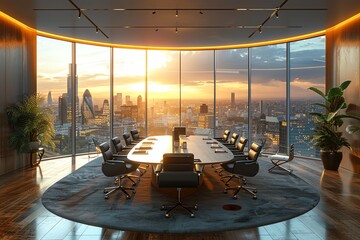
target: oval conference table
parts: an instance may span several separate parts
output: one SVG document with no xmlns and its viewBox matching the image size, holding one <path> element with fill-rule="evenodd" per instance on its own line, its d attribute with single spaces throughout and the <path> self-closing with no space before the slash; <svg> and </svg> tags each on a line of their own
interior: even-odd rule
<svg viewBox="0 0 360 240">
<path fill-rule="evenodd" d="M 183 149 L 181 146 L 177 148 L 173 148 L 172 136 L 166 135 L 161 136 L 155 136 L 149 137 L 143 140 L 134 146 L 127 156 L 129 160 L 139 163 L 150 164 L 156 164 L 161 163 L 164 153 L 194 153 L 194 163 L 201 165 L 222 163 L 226 162 L 231 161 L 234 157 L 233 153 L 225 146 L 216 140 L 205 136 L 193 135 L 181 138 L 180 143 L 186 141 L 187 148 Z"/>
</svg>

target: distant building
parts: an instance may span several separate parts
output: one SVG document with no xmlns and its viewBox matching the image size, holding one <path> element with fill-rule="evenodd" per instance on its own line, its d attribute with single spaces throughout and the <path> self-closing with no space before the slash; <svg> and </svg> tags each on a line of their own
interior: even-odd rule
<svg viewBox="0 0 360 240">
<path fill-rule="evenodd" d="M 90 123 L 92 122 L 90 121 L 95 119 L 95 115 L 93 103 L 91 94 L 89 90 L 87 89 L 86 89 L 83 95 L 83 100 L 81 106 L 81 112 L 82 120 L 82 124 L 86 124 Z"/>
<path fill-rule="evenodd" d="M 68 122 L 67 119 L 67 94 L 65 93 L 61 95 L 63 96 L 59 96 L 58 101 L 58 121 L 60 125 L 62 125 Z"/>
<path fill-rule="evenodd" d="M 48 92 L 47 100 L 47 104 L 48 106 L 52 106 L 53 103 L 52 98 L 51 91 Z"/>
<path fill-rule="evenodd" d="M 208 112 L 208 105 L 204 104 L 203 103 L 200 107 L 200 114 L 207 114 Z"/>
<path fill-rule="evenodd" d="M 236 104 L 235 103 L 235 93 L 233 92 L 231 92 L 231 105 L 230 103 L 231 108 L 235 108 Z"/>
<path fill-rule="evenodd" d="M 122 106 L 122 93 L 117 93 L 114 97 L 114 107 L 115 111 L 120 111 L 120 107 Z"/>
</svg>

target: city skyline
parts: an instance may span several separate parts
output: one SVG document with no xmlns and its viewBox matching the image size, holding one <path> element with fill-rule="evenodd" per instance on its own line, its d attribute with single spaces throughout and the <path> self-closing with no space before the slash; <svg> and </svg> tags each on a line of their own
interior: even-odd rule
<svg viewBox="0 0 360 240">
<path fill-rule="evenodd" d="M 114 49 L 114 93 L 126 90 L 127 94 L 133 96 L 144 95 L 146 78 L 148 82 L 147 89 L 150 94 L 155 94 L 160 98 L 167 99 L 178 98 L 173 93 L 179 92 L 180 88 L 187 90 L 182 92 L 183 98 L 206 99 L 214 90 L 213 51 L 181 51 L 181 74 L 179 70 L 179 51 L 148 51 L 148 73 L 146 77 L 146 57 L 145 50 Z M 292 74 L 290 78 L 292 86 L 295 90 L 292 97 L 300 99 L 311 96 L 307 89 L 312 86 L 321 87 L 324 81 L 325 61 L 324 38 L 316 38 L 309 42 L 304 41 L 293 43 L 291 49 L 291 62 L 290 69 Z M 263 88 L 260 95 L 255 90 L 252 94 L 253 99 L 266 98 L 271 99 L 280 96 L 285 84 L 286 72 L 284 43 L 277 46 L 253 48 L 252 89 Z M 82 93 L 87 88 L 92 90 L 93 97 L 95 102 L 106 97 L 110 97 L 109 87 L 110 83 L 110 73 L 109 48 L 78 44 L 77 75 L 79 83 L 77 92 Z M 38 80 L 43 83 L 38 86 L 41 93 L 46 89 L 55 89 L 51 92 L 55 97 L 60 96 L 64 89 L 64 81 L 68 74 L 67 67 L 71 61 L 71 43 L 58 41 L 52 42 L 45 38 L 39 37 L 39 48 L 43 48 L 38 58 Z M 248 79 L 247 53 L 246 49 L 236 49 L 232 50 L 216 50 L 216 85 L 221 86 L 217 91 L 217 99 L 226 99 L 228 91 L 237 90 L 239 98 L 247 99 Z M 60 56 L 52 56 L 50 48 L 55 44 L 65 52 Z M 56 57 L 57 63 L 50 67 L 46 63 Z"/>
</svg>

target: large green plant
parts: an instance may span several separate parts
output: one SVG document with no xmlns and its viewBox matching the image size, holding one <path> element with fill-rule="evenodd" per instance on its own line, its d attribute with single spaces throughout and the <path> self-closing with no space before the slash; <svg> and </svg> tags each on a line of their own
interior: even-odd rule
<svg viewBox="0 0 360 240">
<path fill-rule="evenodd" d="M 26 96 L 23 101 L 9 106 L 6 109 L 6 111 L 10 125 L 13 130 L 9 140 L 11 146 L 19 152 L 30 152 L 30 142 L 34 142 L 39 141 L 45 146 L 55 147 L 53 140 L 55 133 L 53 122 L 53 115 L 50 108 L 46 107 L 42 107 L 41 104 L 44 100 L 40 95 L 35 94 L 30 96 Z"/>
<path fill-rule="evenodd" d="M 314 116 L 314 122 L 316 126 L 315 133 L 312 139 L 315 145 L 324 151 L 337 152 L 342 146 L 346 147 L 350 149 L 350 145 L 348 141 L 342 136 L 342 132 L 338 131 L 338 128 L 342 126 L 344 122 L 343 121 L 344 118 L 351 118 L 360 120 L 360 117 L 352 115 L 341 114 L 342 111 L 345 112 L 348 106 L 343 95 L 345 90 L 349 85 L 352 81 L 345 81 L 338 87 L 331 88 L 326 94 L 320 90 L 314 87 L 308 88 L 313 91 L 322 97 L 325 101 L 325 103 L 315 103 L 313 104 L 321 107 L 323 111 L 321 112 L 315 112 L 309 113 Z"/>
</svg>

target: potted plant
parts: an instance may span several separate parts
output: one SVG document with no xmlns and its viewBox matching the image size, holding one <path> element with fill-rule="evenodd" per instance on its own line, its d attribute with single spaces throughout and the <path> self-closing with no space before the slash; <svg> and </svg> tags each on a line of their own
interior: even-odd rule
<svg viewBox="0 0 360 240">
<path fill-rule="evenodd" d="M 51 110 L 47 107 L 43 107 L 39 104 L 45 100 L 40 95 L 36 94 L 30 96 L 26 96 L 23 101 L 6 107 L 6 111 L 12 132 L 9 139 L 10 146 L 12 147 L 21 153 L 30 153 L 37 150 L 41 140 L 42 145 L 54 148 L 55 146 L 53 139 L 55 132 L 53 122 L 53 116 Z"/>
<path fill-rule="evenodd" d="M 314 136 L 313 136 L 312 140 L 317 147 L 321 149 L 320 156 L 325 169 L 332 170 L 337 170 L 342 160 L 342 152 L 339 150 L 343 147 L 351 148 L 349 142 L 342 136 L 342 132 L 337 129 L 343 125 L 343 118 L 352 118 L 360 120 L 360 117 L 341 113 L 341 112 L 345 112 L 348 106 L 343 95 L 345 90 L 352 81 L 345 81 L 338 87 L 331 88 L 326 94 L 320 90 L 314 87 L 308 88 L 321 96 L 325 101 L 325 103 L 316 103 L 312 104 L 322 107 L 323 111 L 309 113 L 314 116 L 314 122 L 316 127 Z"/>
</svg>

